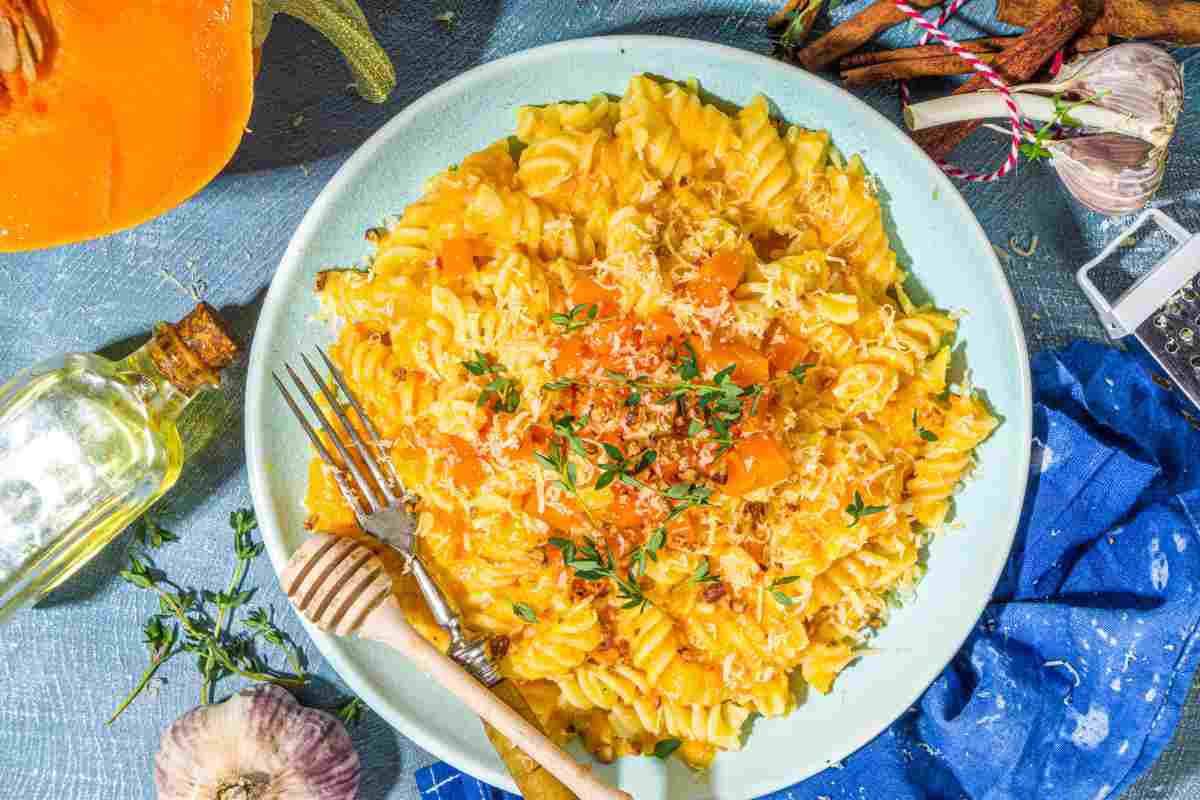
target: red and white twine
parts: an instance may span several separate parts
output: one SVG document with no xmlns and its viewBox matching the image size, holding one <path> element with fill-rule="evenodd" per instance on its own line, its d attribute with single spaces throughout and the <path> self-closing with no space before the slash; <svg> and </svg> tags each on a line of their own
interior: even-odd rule
<svg viewBox="0 0 1200 800">
<path fill-rule="evenodd" d="M 1009 152 L 1003 164 L 994 171 L 986 173 L 974 173 L 939 160 L 938 164 L 947 175 L 964 180 L 976 182 L 993 182 L 1003 177 L 1016 168 L 1018 162 L 1023 123 L 1017 105 L 1007 84 L 990 66 L 941 31 L 941 26 L 968 0 L 953 0 L 944 8 L 935 22 L 930 22 L 904 0 L 894 0 L 896 7 L 924 31 L 920 44 L 926 44 L 931 37 L 965 62 L 975 71 L 981 74 L 1002 96 L 1009 110 L 1011 137 Z M 910 104 L 910 94 L 907 82 L 901 81 L 900 86 L 901 103 L 905 108 Z"/>
</svg>

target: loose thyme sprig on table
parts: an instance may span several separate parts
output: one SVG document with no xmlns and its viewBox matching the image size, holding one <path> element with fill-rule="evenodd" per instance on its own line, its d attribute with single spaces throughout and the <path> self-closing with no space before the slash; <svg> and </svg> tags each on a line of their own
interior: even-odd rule
<svg viewBox="0 0 1200 800">
<path fill-rule="evenodd" d="M 214 686 L 223 678 L 234 675 L 258 682 L 267 681 L 290 687 L 303 686 L 308 680 L 301 651 L 274 623 L 268 612 L 256 607 L 239 620 L 237 610 L 247 604 L 256 590 L 242 588 L 250 563 L 263 552 L 263 544 L 253 541 L 252 532 L 258 526 L 251 510 L 238 510 L 230 516 L 236 562 L 231 580 L 224 591 L 215 592 L 181 587 L 150 562 L 148 554 L 179 538 L 159 527 L 152 517 L 144 517 L 139 524 L 139 540 L 145 549 L 131 554 L 128 568 L 120 573 L 121 578 L 136 587 L 158 594 L 159 611 L 149 617 L 143 626 L 143 640 L 149 651 L 150 661 L 139 680 L 107 721 L 111 724 L 144 691 L 161 666 L 175 656 L 186 652 L 195 656 L 197 669 L 201 675 L 201 704 L 211 703 Z M 284 653 L 295 674 L 282 673 L 267 667 L 255 647 L 260 639 Z"/>
</svg>

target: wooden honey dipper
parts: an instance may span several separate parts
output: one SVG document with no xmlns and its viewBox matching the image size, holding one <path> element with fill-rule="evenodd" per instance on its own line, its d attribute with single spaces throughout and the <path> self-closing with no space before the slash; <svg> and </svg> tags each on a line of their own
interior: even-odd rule
<svg viewBox="0 0 1200 800">
<path fill-rule="evenodd" d="M 355 635 L 388 645 L 408 658 L 412 663 L 443 686 L 484 720 L 490 738 L 529 800 L 556 800 L 576 796 L 582 800 L 633 800 L 630 795 L 605 784 L 544 735 L 534 723 L 532 713 L 518 691 L 506 680 L 490 690 L 418 633 L 407 621 L 392 592 L 392 581 L 380 559 L 368 548 L 346 537 L 314 535 L 290 559 L 282 572 L 282 585 L 298 611 L 324 631 L 341 636 Z"/>
</svg>

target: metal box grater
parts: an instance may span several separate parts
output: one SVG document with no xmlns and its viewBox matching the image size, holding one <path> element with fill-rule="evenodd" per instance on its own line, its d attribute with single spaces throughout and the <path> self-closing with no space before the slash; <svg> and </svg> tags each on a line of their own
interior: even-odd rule
<svg viewBox="0 0 1200 800">
<path fill-rule="evenodd" d="M 1200 234 L 1193 235 L 1160 210 L 1153 209 L 1145 212 L 1126 230 L 1113 239 L 1098 256 L 1079 269 L 1077 279 L 1088 299 L 1097 311 L 1110 337 L 1117 340 L 1132 334 L 1158 363 L 1182 392 L 1200 409 Z M 1126 238 L 1152 219 L 1177 242 L 1177 246 L 1156 266 L 1140 278 L 1111 305 L 1090 280 L 1089 272 L 1112 255 Z"/>
</svg>

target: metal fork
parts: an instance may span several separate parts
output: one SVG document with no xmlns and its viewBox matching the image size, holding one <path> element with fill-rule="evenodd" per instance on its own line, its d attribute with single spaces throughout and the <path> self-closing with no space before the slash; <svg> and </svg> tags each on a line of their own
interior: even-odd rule
<svg viewBox="0 0 1200 800">
<path fill-rule="evenodd" d="M 307 355 L 301 354 L 302 361 L 349 438 L 345 441 L 295 370 L 288 364 L 284 365 L 298 392 L 312 410 L 342 460 L 339 464 L 315 430 L 278 375 L 271 373 L 276 385 L 322 459 L 329 467 L 342 494 L 350 505 L 361 528 L 400 554 L 415 578 L 434 618 L 450 637 L 448 655 L 487 687 L 496 686 L 501 677 L 486 647 L 486 639 L 471 638 L 463 630 L 460 616 L 454 611 L 420 559 L 415 547 L 416 518 L 409 505 L 417 499 L 404 488 L 383 445 L 377 428 L 349 387 L 341 373 L 321 348 L 317 351 L 333 379 L 356 414 L 373 446 L 368 446 L 350 420 L 338 399 L 336 390 L 327 383 Z M 352 455 L 352 450 L 358 454 L 374 481 L 368 480 Z"/>
</svg>

